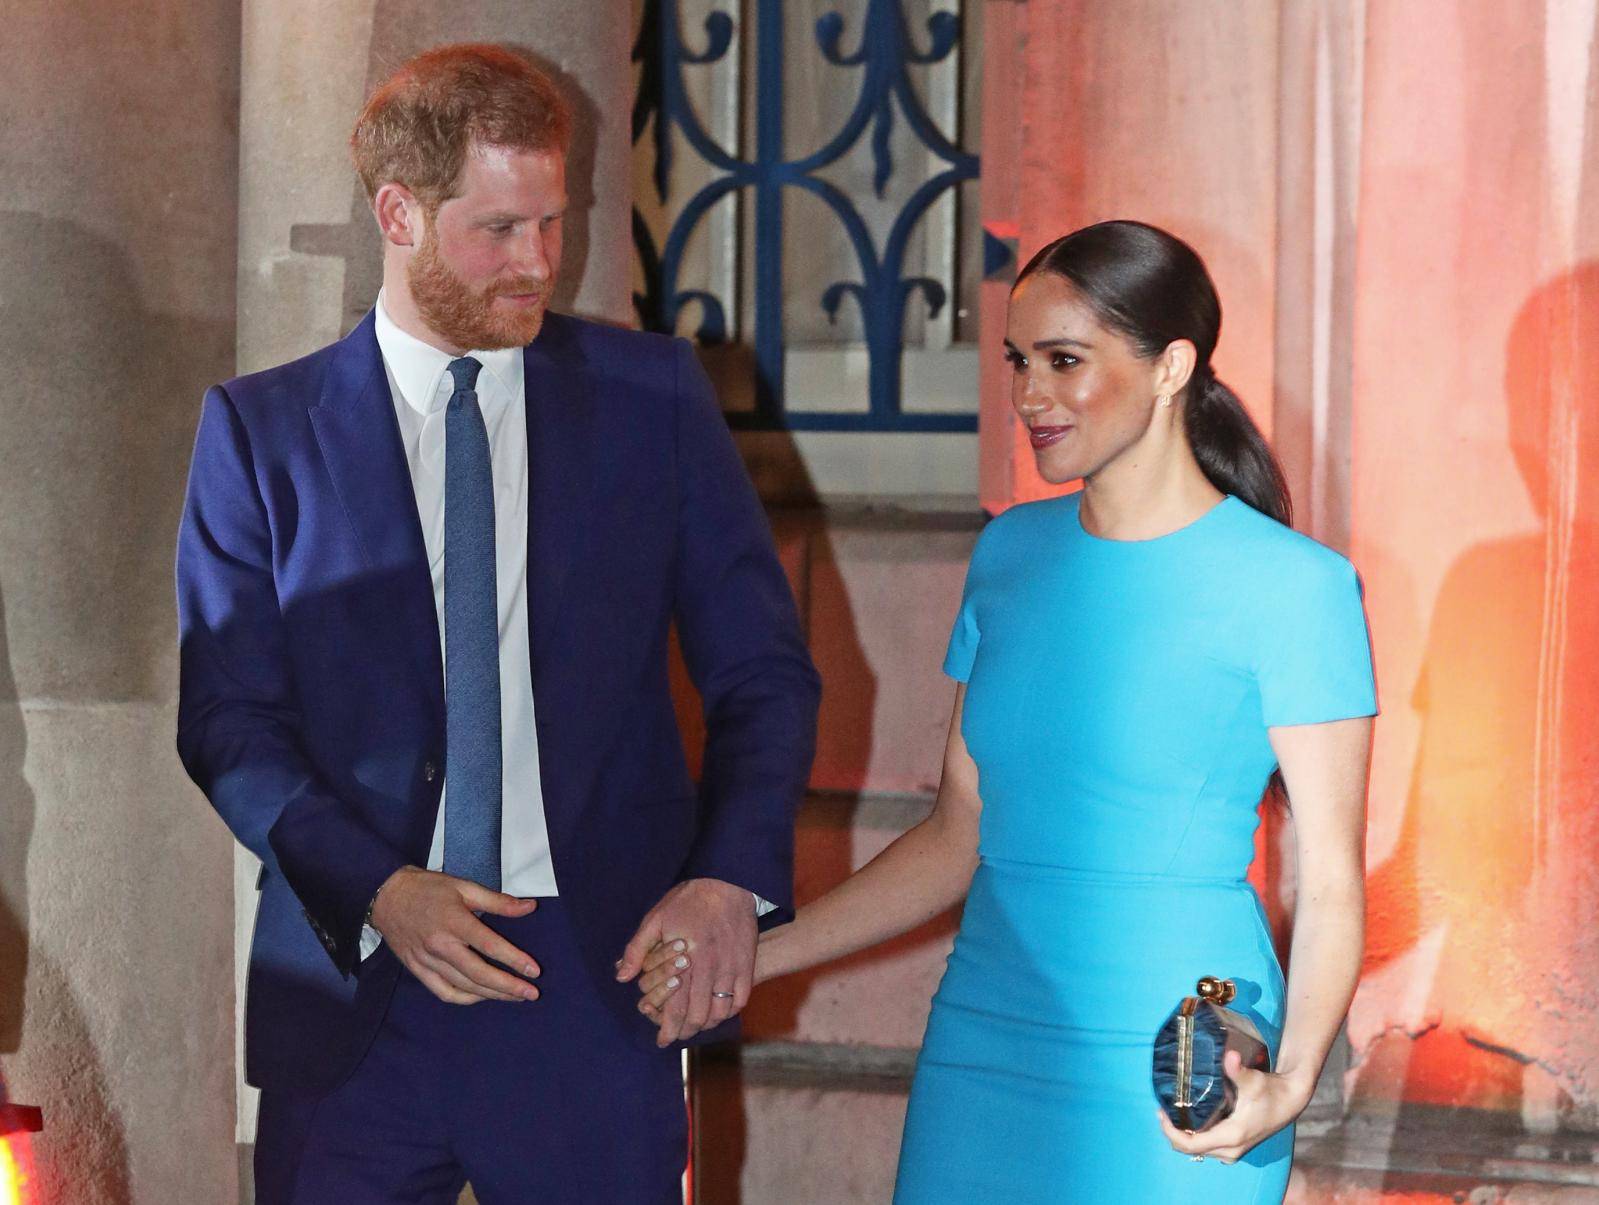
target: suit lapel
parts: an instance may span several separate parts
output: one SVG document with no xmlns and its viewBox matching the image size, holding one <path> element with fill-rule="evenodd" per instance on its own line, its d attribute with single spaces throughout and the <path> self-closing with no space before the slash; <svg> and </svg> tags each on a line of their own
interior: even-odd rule
<svg viewBox="0 0 1599 1205">
<path fill-rule="evenodd" d="M 372 311 L 337 347 L 318 404 L 310 410 L 310 419 L 333 484 L 356 532 L 368 571 L 395 584 L 394 599 L 398 620 L 405 625 L 424 693 L 440 721 L 443 717 L 443 667 L 433 590 L 413 487 L 374 330 L 374 317 Z"/>
<path fill-rule="evenodd" d="M 529 560 L 528 567 L 530 643 L 536 685 L 555 630 L 556 621 L 586 539 L 592 515 L 596 418 L 593 384 L 566 320 L 549 314 L 540 335 L 523 353 L 529 453 Z"/>
</svg>

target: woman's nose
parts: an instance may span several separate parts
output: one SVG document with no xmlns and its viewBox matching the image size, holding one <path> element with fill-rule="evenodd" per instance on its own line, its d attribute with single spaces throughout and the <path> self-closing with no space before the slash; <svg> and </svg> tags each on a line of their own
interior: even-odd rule
<svg viewBox="0 0 1599 1205">
<path fill-rule="evenodd" d="M 1021 417 L 1026 418 L 1042 413 L 1048 409 L 1051 403 L 1048 398 L 1043 396 L 1035 387 L 1031 378 L 1024 378 L 1013 391 L 1013 406 Z"/>
</svg>

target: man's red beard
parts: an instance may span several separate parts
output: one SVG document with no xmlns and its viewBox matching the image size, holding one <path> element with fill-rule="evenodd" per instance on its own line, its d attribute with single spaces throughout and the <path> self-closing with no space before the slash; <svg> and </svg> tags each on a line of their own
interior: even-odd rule
<svg viewBox="0 0 1599 1205">
<path fill-rule="evenodd" d="M 430 329 L 458 348 L 486 350 L 525 346 L 539 334 L 554 282 L 541 283 L 530 278 L 513 278 L 497 282 L 480 291 L 473 290 L 442 260 L 435 231 L 430 227 L 407 269 L 409 288 L 419 315 Z M 531 307 L 497 310 L 493 301 L 499 296 L 536 294 L 539 300 Z"/>
</svg>

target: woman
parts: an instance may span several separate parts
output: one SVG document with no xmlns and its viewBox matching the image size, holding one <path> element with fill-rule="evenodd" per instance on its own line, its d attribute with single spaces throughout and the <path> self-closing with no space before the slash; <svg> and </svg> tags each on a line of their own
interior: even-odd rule
<svg viewBox="0 0 1599 1205">
<path fill-rule="evenodd" d="M 1011 295 L 1006 354 L 1014 369 L 1012 397 L 1046 481 L 1084 481 L 1080 493 L 1012 508 L 989 524 L 976 546 L 944 668 L 959 684 L 935 810 L 862 870 L 761 941 L 757 980 L 795 971 L 898 935 L 967 897 L 961 928 L 933 1006 L 910 1098 L 895 1198 L 904 1205 L 951 1201 L 1278 1202 L 1286 1192 L 1295 1119 L 1307 1103 L 1353 991 L 1362 949 L 1364 801 L 1374 690 L 1358 581 L 1346 559 L 1291 530 L 1284 480 L 1258 430 L 1209 367 L 1220 324 L 1220 304 L 1200 258 L 1180 240 L 1144 224 L 1110 221 L 1050 244 L 1023 271 Z M 1203 974 L 1231 978 L 1276 1055 L 1271 1074 L 1228 1066 L 1240 1096 L 1234 1115 L 1202 1135 L 1177 1132 L 1155 1105 L 1150 1084 L 1151 1040 L 1166 1016 Z M 1290 977 L 1284 985 L 1257 896 L 1245 881 L 1263 788 L 1280 768 L 1293 818 L 1299 883 Z M 669 950 L 645 982 L 647 1012 L 671 994 Z"/>
</svg>

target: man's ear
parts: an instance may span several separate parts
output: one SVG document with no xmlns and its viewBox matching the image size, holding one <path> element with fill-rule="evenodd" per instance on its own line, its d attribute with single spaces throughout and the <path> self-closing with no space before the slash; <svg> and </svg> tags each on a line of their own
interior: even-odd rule
<svg viewBox="0 0 1599 1205">
<path fill-rule="evenodd" d="M 373 201 L 373 211 L 385 242 L 396 246 L 411 247 L 419 245 L 422 239 L 426 219 L 419 201 L 408 189 L 398 183 L 386 183 L 380 187 Z"/>
</svg>

